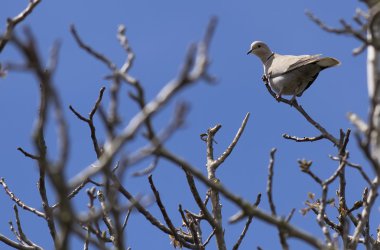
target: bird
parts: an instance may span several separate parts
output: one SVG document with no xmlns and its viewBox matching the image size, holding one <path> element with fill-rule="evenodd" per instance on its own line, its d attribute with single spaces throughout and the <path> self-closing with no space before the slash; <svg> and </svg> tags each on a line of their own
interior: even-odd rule
<svg viewBox="0 0 380 250">
<path fill-rule="evenodd" d="M 305 90 L 309 88 L 319 75 L 320 71 L 340 64 L 339 60 L 331 57 L 321 57 L 321 54 L 311 55 L 300 55 L 296 56 L 292 55 L 283 55 L 275 53 L 269 48 L 267 44 L 261 41 L 254 41 L 251 45 L 247 55 L 252 54 L 257 56 L 263 64 L 264 70 L 263 80 L 267 82 L 272 90 L 276 93 L 276 99 L 279 100 L 284 95 L 292 95 L 291 102 L 292 104 L 296 98 L 302 96 Z"/>
</svg>

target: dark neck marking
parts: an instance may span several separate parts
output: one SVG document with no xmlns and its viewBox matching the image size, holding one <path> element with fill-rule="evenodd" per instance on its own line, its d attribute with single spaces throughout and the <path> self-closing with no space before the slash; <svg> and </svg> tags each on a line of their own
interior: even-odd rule
<svg viewBox="0 0 380 250">
<path fill-rule="evenodd" d="M 272 52 L 270 56 L 266 59 L 265 64 L 267 63 L 270 58 L 274 56 L 274 52 Z"/>
</svg>

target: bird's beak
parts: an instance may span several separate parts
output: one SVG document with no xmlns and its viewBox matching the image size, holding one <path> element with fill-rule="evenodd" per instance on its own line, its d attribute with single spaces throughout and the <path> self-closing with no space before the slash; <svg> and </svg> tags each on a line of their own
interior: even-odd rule
<svg viewBox="0 0 380 250">
<path fill-rule="evenodd" d="M 252 49 L 250 49 L 247 53 L 247 55 L 251 54 L 252 53 Z"/>
</svg>

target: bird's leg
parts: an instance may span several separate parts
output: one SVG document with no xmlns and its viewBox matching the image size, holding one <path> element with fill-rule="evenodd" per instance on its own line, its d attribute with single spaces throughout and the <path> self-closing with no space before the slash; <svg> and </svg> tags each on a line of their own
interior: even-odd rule
<svg viewBox="0 0 380 250">
<path fill-rule="evenodd" d="M 297 102 L 296 97 L 298 93 L 299 95 L 299 91 L 302 84 L 300 84 L 302 83 L 298 84 L 297 88 L 296 88 L 292 97 L 290 100 L 290 105 L 293 106 L 293 104 L 297 104 Z"/>
<path fill-rule="evenodd" d="M 276 94 L 275 99 L 279 102 L 282 97 L 282 90 L 280 90 L 279 93 Z"/>
<path fill-rule="evenodd" d="M 262 76 L 262 79 L 269 91 L 273 96 L 275 94 L 275 96 L 274 96 L 277 101 L 280 102 L 280 99 L 282 98 L 281 94 L 282 96 L 282 88 L 278 93 L 274 94 L 276 93 L 274 92 L 269 83 L 270 80 L 269 80 L 271 77 L 271 73 L 268 74 L 268 75 L 264 73 Z"/>
<path fill-rule="evenodd" d="M 297 104 L 296 95 L 295 93 L 290 100 L 290 105 L 293 106 L 295 104 Z"/>
</svg>

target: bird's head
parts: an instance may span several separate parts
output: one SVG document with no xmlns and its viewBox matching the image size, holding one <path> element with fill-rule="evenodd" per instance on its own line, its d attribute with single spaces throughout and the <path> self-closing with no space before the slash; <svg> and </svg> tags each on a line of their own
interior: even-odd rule
<svg viewBox="0 0 380 250">
<path fill-rule="evenodd" d="M 260 41 L 256 41 L 252 43 L 248 52 L 247 51 L 247 55 L 249 54 L 253 54 L 259 57 L 262 61 L 263 62 L 265 62 L 270 55 L 271 57 L 272 52 L 270 49 L 264 42 Z"/>
</svg>

